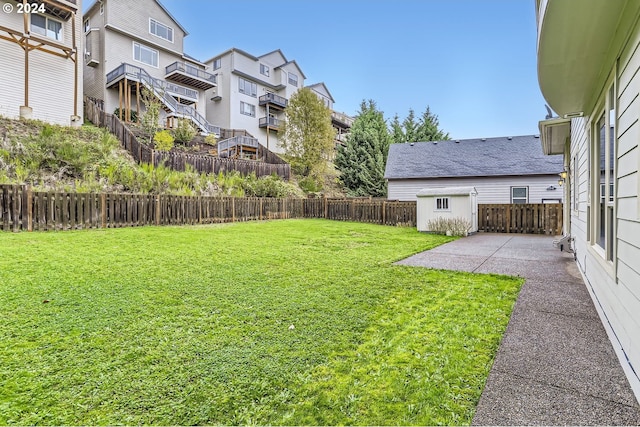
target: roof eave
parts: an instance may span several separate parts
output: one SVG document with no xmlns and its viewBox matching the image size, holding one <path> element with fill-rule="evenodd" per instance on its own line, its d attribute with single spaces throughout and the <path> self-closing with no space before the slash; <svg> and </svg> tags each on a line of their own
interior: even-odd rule
<svg viewBox="0 0 640 427">
<path fill-rule="evenodd" d="M 567 118 L 555 118 L 542 121 L 539 122 L 540 137 L 543 153 L 546 155 L 551 155 L 564 154 L 566 144 L 570 137 L 571 119 Z"/>
<path fill-rule="evenodd" d="M 640 9 L 640 2 L 588 0 L 538 0 L 537 5 L 538 30 L 537 49 L 538 79 L 540 88 L 547 102 L 561 117 L 578 112 L 587 112 L 592 107 L 593 93 L 606 79 L 611 69 L 607 64 L 612 64 L 623 45 L 624 37 L 631 27 Z"/>
</svg>

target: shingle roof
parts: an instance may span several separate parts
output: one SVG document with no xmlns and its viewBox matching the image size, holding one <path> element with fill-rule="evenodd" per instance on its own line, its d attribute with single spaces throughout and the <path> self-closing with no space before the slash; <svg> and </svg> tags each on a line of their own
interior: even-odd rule
<svg viewBox="0 0 640 427">
<path fill-rule="evenodd" d="M 472 139 L 453 141 L 423 142 L 394 144 L 390 146 L 385 173 L 385 179 L 431 178 L 448 177 L 501 176 L 555 174 L 563 170 L 563 155 L 547 156 L 543 154 L 540 140 L 536 135 L 525 136 Z"/>
</svg>

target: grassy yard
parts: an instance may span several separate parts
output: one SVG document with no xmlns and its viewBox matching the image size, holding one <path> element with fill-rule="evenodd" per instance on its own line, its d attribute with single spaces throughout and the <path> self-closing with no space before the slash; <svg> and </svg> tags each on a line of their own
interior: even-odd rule
<svg viewBox="0 0 640 427">
<path fill-rule="evenodd" d="M 314 424 L 403 425 L 469 424 L 522 281 L 518 279 L 395 266 L 391 262 L 442 243 L 449 238 L 419 234 L 413 229 L 319 220 L 292 220 L 193 227 L 144 228 L 51 233 L 0 234 L 0 424 L 150 424 L 173 425 L 222 424 Z"/>
</svg>

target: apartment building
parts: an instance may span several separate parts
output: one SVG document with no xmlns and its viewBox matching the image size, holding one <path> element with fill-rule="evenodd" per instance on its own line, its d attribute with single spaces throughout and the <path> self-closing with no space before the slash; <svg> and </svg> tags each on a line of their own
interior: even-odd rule
<svg viewBox="0 0 640 427">
<path fill-rule="evenodd" d="M 104 110 L 111 113 L 117 111 L 122 120 L 129 121 L 133 112 L 141 111 L 144 107 L 143 91 L 144 87 L 162 102 L 161 115 L 167 127 L 175 126 L 177 118 L 188 118 L 200 132 L 219 134 L 220 128 L 206 121 L 206 92 L 216 87 L 216 76 L 206 71 L 205 64 L 184 53 L 184 38 L 189 34 L 185 29 L 158 0 L 133 1 L 125 0 L 96 0 L 87 11 L 82 24 L 84 39 L 84 94 L 104 102 Z"/>
<path fill-rule="evenodd" d="M 217 78 L 217 87 L 208 91 L 210 102 L 207 106 L 207 119 L 227 129 L 244 129 L 260 141 L 262 145 L 275 152 L 282 152 L 279 140 L 279 130 L 289 98 L 298 90 L 304 86 L 305 75 L 295 61 L 289 61 L 279 49 L 260 56 L 255 56 L 236 48 L 232 48 L 204 62 Z"/>
<path fill-rule="evenodd" d="M 131 121 L 134 112 L 141 112 L 144 108 L 143 89 L 147 89 L 162 102 L 162 118 L 166 127 L 175 127 L 177 118 L 188 118 L 201 133 L 214 133 L 223 140 L 237 136 L 256 149 L 258 143 L 274 152 L 282 152 L 279 133 L 289 98 L 304 85 L 306 77 L 296 61 L 288 60 L 279 49 L 257 57 L 234 47 L 202 63 L 184 52 L 184 39 L 189 33 L 158 0 L 96 0 L 88 9 L 82 23 L 84 42 L 84 94 L 104 102 L 104 110 L 110 113 L 117 112 L 124 121 Z M 333 122 L 341 139 L 351 125 L 349 116 L 334 113 Z M 320 83 L 310 87 L 329 108 L 333 108 L 333 98 L 324 84 Z"/>
<path fill-rule="evenodd" d="M 0 115 L 11 118 L 31 118 L 62 125 L 80 125 L 82 121 L 82 78 L 81 49 L 82 41 L 80 36 L 82 7 L 81 0 L 43 0 L 28 3 L 12 0 L 1 1 L 3 10 L 0 14 L 0 72 L 2 76 L 0 80 Z"/>
</svg>

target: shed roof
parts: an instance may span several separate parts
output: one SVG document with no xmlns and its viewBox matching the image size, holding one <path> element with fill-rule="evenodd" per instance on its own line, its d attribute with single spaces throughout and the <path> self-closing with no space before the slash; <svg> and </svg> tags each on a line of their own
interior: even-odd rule
<svg viewBox="0 0 640 427">
<path fill-rule="evenodd" d="M 563 170 L 563 155 L 544 156 L 539 137 L 535 135 L 524 136 L 487 138 L 441 141 L 392 144 L 389 149 L 385 175 L 385 179 L 408 179 L 456 177 L 507 176 L 558 174 Z"/>
<path fill-rule="evenodd" d="M 438 196 L 446 196 L 467 195 L 477 194 L 477 190 L 473 187 L 443 187 L 441 188 L 426 188 L 421 190 L 417 193 L 417 197 Z"/>
</svg>

